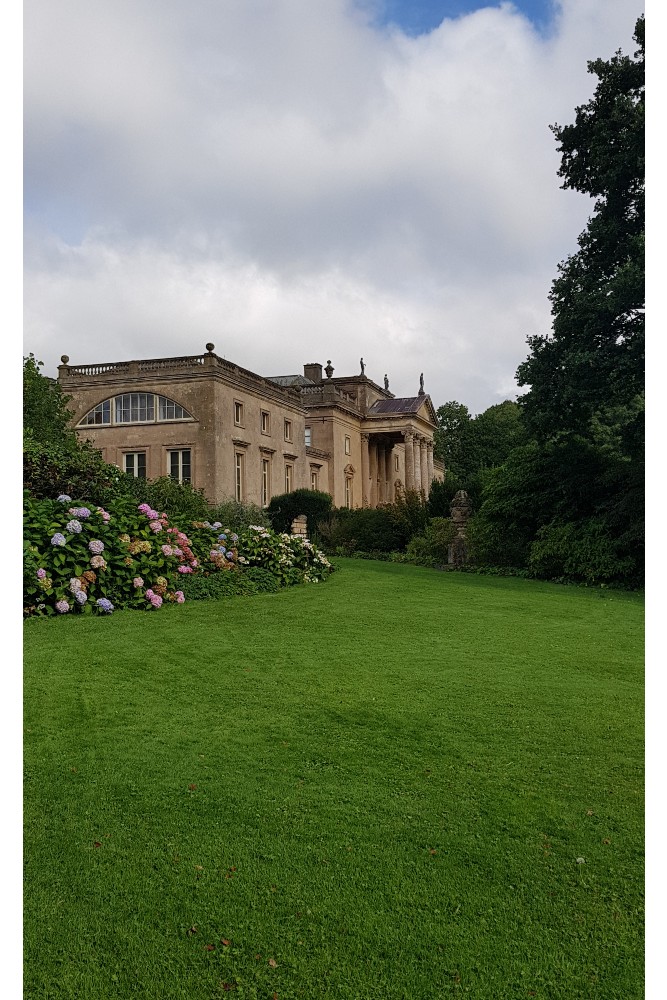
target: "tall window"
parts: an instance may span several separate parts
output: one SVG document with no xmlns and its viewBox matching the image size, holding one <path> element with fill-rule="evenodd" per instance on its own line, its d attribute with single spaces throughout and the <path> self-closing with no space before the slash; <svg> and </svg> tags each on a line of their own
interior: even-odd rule
<svg viewBox="0 0 667 1000">
<path fill-rule="evenodd" d="M 347 476 L 345 478 L 345 505 L 348 509 L 352 507 L 352 481 L 351 477 Z"/>
<path fill-rule="evenodd" d="M 262 506 L 268 506 L 270 494 L 270 464 L 268 459 L 262 459 Z"/>
<path fill-rule="evenodd" d="M 244 408 L 242 403 L 235 401 L 234 404 L 234 421 L 235 425 L 239 426 L 243 426 L 243 412 Z"/>
<path fill-rule="evenodd" d="M 291 420 L 285 419 L 284 422 L 284 437 L 285 441 L 292 441 L 292 424 Z"/>
<path fill-rule="evenodd" d="M 244 497 L 244 455 L 239 452 L 235 452 L 235 496 L 237 501 L 242 501 Z"/>
<path fill-rule="evenodd" d="M 181 483 L 191 483 L 191 449 L 185 449 L 183 450 L 174 450 L 168 452 L 168 460 L 169 474 L 171 478 Z"/>
<path fill-rule="evenodd" d="M 312 438 L 311 433 L 311 428 L 306 426 L 305 431 L 305 443 L 306 447 L 310 447 Z"/>
<path fill-rule="evenodd" d="M 395 471 L 399 471 L 399 457 L 397 454 L 394 458 L 394 463 Z"/>
<path fill-rule="evenodd" d="M 292 488 L 293 476 L 293 466 L 289 463 L 285 465 L 285 492 L 287 493 L 291 492 Z"/>
<path fill-rule="evenodd" d="M 311 490 L 318 490 L 318 472 L 315 470 L 311 470 Z"/>
<path fill-rule="evenodd" d="M 261 433 L 266 434 L 270 434 L 270 413 L 267 411 L 261 411 Z"/>
<path fill-rule="evenodd" d="M 346 435 L 345 438 L 344 451 L 346 455 L 350 455 L 351 451 L 351 437 Z"/>
<path fill-rule="evenodd" d="M 137 453 L 125 453 L 124 458 L 124 470 L 127 474 L 136 478 L 146 479 L 146 452 L 139 452 Z"/>
</svg>

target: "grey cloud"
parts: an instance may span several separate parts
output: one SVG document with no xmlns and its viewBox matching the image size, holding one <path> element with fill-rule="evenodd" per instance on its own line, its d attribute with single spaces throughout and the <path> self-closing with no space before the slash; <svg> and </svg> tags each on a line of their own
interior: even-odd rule
<svg viewBox="0 0 667 1000">
<path fill-rule="evenodd" d="M 553 34 L 545 40 L 508 4 L 447 22 L 428 35 L 410 39 L 395 30 L 374 30 L 360 8 L 343 0 L 272 0 L 96 0 L 26 0 L 26 346 L 53 364 L 72 339 L 91 361 L 103 354 L 187 353 L 222 335 L 240 363 L 263 372 L 281 370 L 286 344 L 294 344 L 294 365 L 340 345 L 341 357 L 378 354 L 380 367 L 431 369 L 434 399 L 457 398 L 483 408 L 509 389 L 528 334 L 549 328 L 547 292 L 558 261 L 573 249 L 591 207 L 585 198 L 558 190 L 558 158 L 548 124 L 568 120 L 593 89 L 585 60 L 631 46 L 630 35 L 641 6 L 630 0 L 565 0 Z"/>
</svg>

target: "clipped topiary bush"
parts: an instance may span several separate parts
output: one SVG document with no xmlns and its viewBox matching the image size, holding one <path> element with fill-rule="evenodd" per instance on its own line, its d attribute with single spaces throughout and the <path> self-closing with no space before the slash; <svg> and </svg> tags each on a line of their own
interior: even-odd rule
<svg viewBox="0 0 667 1000">
<path fill-rule="evenodd" d="M 306 514 L 309 537 L 315 533 L 319 522 L 323 521 L 330 513 L 332 506 L 332 497 L 327 493 L 314 490 L 298 489 L 289 493 L 275 496 L 271 500 L 266 511 L 272 527 L 277 532 L 289 532 L 294 518 Z"/>
</svg>

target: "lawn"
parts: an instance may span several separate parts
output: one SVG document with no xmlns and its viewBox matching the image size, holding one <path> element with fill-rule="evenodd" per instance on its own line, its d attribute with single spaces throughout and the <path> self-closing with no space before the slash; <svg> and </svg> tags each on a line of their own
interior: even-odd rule
<svg viewBox="0 0 667 1000">
<path fill-rule="evenodd" d="M 262 1000 L 330 997 L 351 1000 L 437 1000 L 444 997 L 632 1000 L 643 996 L 643 604 L 637 595 L 435 571 L 393 564 L 342 560 L 328 583 L 258 597 L 186 604 L 149 613 L 118 612 L 108 618 L 32 619 L 25 628 L 25 997 L 32 998 L 210 1000 L 226 995 Z"/>
</svg>

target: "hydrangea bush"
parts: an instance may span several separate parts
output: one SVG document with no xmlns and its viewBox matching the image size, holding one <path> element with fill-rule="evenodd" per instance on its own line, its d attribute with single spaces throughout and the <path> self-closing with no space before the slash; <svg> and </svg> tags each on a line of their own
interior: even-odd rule
<svg viewBox="0 0 667 1000">
<path fill-rule="evenodd" d="M 108 614 L 121 607 L 155 611 L 166 603 L 184 603 L 183 579 L 193 574 L 206 576 L 221 572 L 243 573 L 247 567 L 260 567 L 272 572 L 281 585 L 322 582 L 333 568 L 324 555 L 306 540 L 285 534 L 278 534 L 261 525 L 252 525 L 238 534 L 223 527 L 222 522 L 194 521 L 184 530 L 170 523 L 166 514 L 126 497 L 115 500 L 108 511 L 96 505 L 80 506 L 63 493 L 54 500 L 35 499 L 27 493 L 24 503 L 24 614 Z"/>
</svg>

